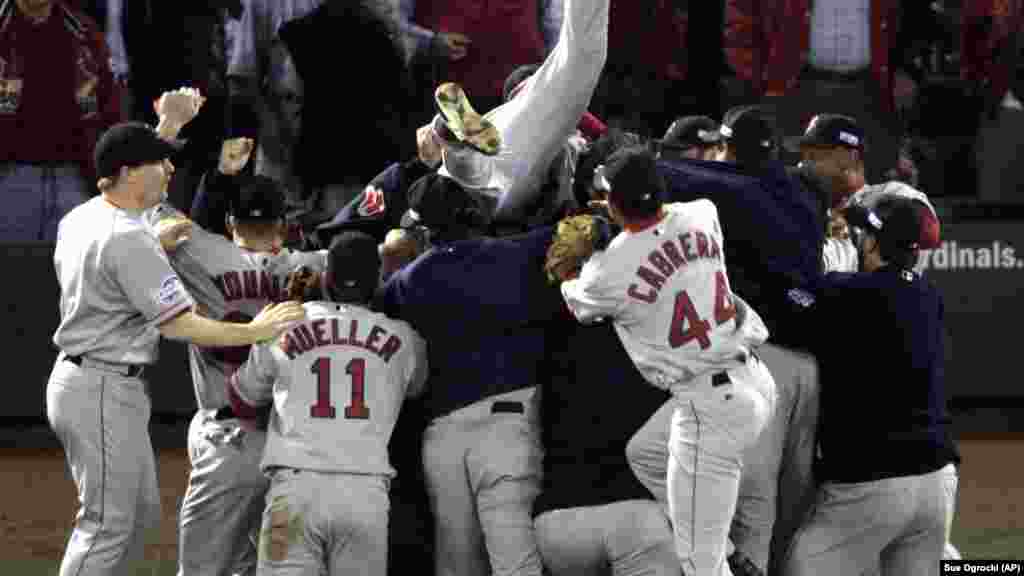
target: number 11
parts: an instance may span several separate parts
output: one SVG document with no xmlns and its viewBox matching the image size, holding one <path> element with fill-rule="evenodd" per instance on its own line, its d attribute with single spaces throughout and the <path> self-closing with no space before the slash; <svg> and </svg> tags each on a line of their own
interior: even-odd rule
<svg viewBox="0 0 1024 576">
<path fill-rule="evenodd" d="M 331 358 L 321 357 L 316 360 L 311 367 L 311 371 L 317 378 L 317 402 L 310 407 L 310 417 L 320 419 L 336 419 L 336 409 L 331 404 L 330 392 L 331 376 Z M 351 402 L 345 409 L 345 419 L 369 419 L 370 412 L 365 403 L 365 358 L 353 358 L 346 367 L 346 374 L 350 375 L 352 380 L 352 393 Z"/>
</svg>

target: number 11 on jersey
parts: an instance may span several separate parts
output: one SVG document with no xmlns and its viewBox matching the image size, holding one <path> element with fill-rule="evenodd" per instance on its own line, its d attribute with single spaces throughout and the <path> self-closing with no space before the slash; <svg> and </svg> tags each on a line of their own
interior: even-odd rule
<svg viewBox="0 0 1024 576">
<path fill-rule="evenodd" d="M 312 365 L 310 370 L 317 378 L 317 402 L 310 407 L 310 417 L 320 419 L 336 419 L 336 409 L 331 403 L 331 359 L 326 357 L 319 357 Z M 345 372 L 350 376 L 352 384 L 351 403 L 344 408 L 345 419 L 353 419 L 364 420 L 369 418 L 370 412 L 365 403 L 365 374 L 366 362 L 364 358 L 354 358 L 347 364 Z"/>
</svg>

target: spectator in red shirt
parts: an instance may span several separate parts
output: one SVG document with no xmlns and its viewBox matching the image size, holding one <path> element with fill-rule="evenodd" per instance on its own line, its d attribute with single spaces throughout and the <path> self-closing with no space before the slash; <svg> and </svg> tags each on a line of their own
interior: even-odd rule
<svg viewBox="0 0 1024 576">
<path fill-rule="evenodd" d="M 1018 77 L 1024 78 L 1024 74 L 1017 74 L 1018 70 L 1024 71 L 1024 62 L 1019 61 L 1021 37 L 1024 32 L 1024 4 L 1018 0 L 976 0 L 964 3 L 962 17 L 963 25 L 961 31 L 961 74 L 962 78 L 985 90 L 991 112 L 997 110 L 1000 103 L 1007 99 L 1007 93 L 1013 99 L 1024 102 L 1024 87 Z"/>
<path fill-rule="evenodd" d="M 415 68 L 431 68 L 428 75 L 417 69 L 417 80 L 424 92 L 433 93 L 433 88 L 442 83 L 453 82 L 460 84 L 472 99 L 475 107 L 484 114 L 501 104 L 505 78 L 519 66 L 542 61 L 558 39 L 563 12 L 563 0 L 399 0 L 399 28 L 411 43 Z"/>
<path fill-rule="evenodd" d="M 828 111 L 853 117 L 863 126 L 867 137 L 866 161 L 869 180 L 879 180 L 884 172 L 895 165 L 903 128 L 896 111 L 913 105 L 925 71 L 915 59 L 914 43 L 923 25 L 928 7 L 927 3 L 898 2 L 891 0 L 727 0 L 723 43 L 728 62 L 739 81 L 731 97 L 746 103 L 760 102 L 778 115 L 777 124 L 786 135 L 799 134 L 812 116 L 822 111 L 822 101 L 828 101 Z"/>
<path fill-rule="evenodd" d="M 0 135 L 0 191 L 6 204 L 0 223 L 0 242 L 55 241 L 58 223 L 63 216 L 94 193 L 91 151 L 100 134 L 119 119 L 119 100 L 110 68 L 110 56 L 99 28 L 91 18 L 60 0 L 16 0 L 0 2 Z"/>
<path fill-rule="evenodd" d="M 636 0 L 612 0 L 610 6 L 608 40 L 608 59 L 590 109 L 612 126 L 648 137 L 662 134 L 672 120 L 682 112 L 680 104 L 670 96 L 674 87 L 687 77 L 687 40 L 688 12 L 673 0 L 656 0 L 652 2 L 640 2 Z M 693 113 L 708 114 L 709 110 L 697 110 Z"/>
</svg>

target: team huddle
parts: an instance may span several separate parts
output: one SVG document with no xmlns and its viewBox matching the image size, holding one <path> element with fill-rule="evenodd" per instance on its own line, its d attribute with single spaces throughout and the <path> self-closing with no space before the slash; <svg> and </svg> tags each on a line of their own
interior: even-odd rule
<svg viewBox="0 0 1024 576">
<path fill-rule="evenodd" d="M 936 574 L 940 559 L 957 554 L 948 544 L 959 457 L 947 431 L 942 382 L 942 299 L 914 267 L 934 211 L 923 194 L 904 185 L 869 186 L 821 211 L 798 177 L 766 163 L 752 172 L 730 152 L 758 111 L 748 108 L 718 124 L 700 125 L 703 140 L 724 143 L 724 159 L 673 160 L 622 134 L 590 139 L 578 129 L 606 57 L 608 0 L 566 0 L 560 39 L 549 58 L 519 79 L 503 105 L 481 117 L 456 84 L 437 88 L 437 117 L 417 132 L 418 158 L 389 168 L 318 232 L 326 249 L 302 250 L 287 246 L 282 185 L 269 178 L 244 174 L 234 143 L 226 143 L 218 170 L 234 187 L 226 203 L 227 236 L 205 229 L 165 203 L 177 130 L 193 119 L 204 101 L 193 89 L 166 93 L 157 104 L 162 126 L 119 124 L 100 137 L 94 154 L 102 193 L 61 220 L 55 254 L 63 318 L 53 340 L 61 350 L 47 389 L 48 416 L 66 451 L 82 505 L 61 566 L 61 575 L 130 573 L 160 513 L 144 374 L 161 336 L 187 342 L 197 409 L 187 433 L 191 471 L 179 518 L 179 575 L 280 574 L 380 574 L 430 571 L 395 557 L 393 494 L 406 475 L 391 462 L 396 443 L 411 442 L 432 529 L 422 543 L 438 576 L 616 574 L 711 576 L 773 574 Z M 850 118 L 822 115 L 809 127 L 803 144 L 861 151 L 863 136 Z M 877 412 L 878 428 L 847 439 L 865 395 L 884 387 L 894 400 Z M 871 340 L 885 379 L 845 360 L 851 347 Z M 415 437 L 394 435 L 411 404 L 424 421 Z M 790 243 L 779 255 L 766 255 L 768 237 Z M 822 326 L 839 327 L 840 337 L 821 335 Z M 840 216 L 845 232 L 825 234 Z"/>
</svg>

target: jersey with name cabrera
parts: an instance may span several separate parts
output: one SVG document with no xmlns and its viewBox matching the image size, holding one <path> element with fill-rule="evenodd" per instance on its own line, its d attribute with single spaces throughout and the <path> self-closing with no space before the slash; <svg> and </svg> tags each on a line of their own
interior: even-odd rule
<svg viewBox="0 0 1024 576">
<path fill-rule="evenodd" d="M 306 266 L 318 272 L 326 268 L 326 251 L 301 252 L 284 249 L 275 252 L 257 252 L 240 247 L 219 234 L 215 234 L 194 225 L 191 238 L 168 255 L 171 264 L 196 302 L 201 315 L 222 321 L 249 322 L 268 304 L 281 301 L 285 298 L 285 287 L 288 274 L 297 267 Z M 227 390 L 227 377 L 246 361 L 250 346 L 211 348 L 189 345 L 190 363 L 198 407 L 202 409 L 218 409 L 228 405 Z M 151 225 L 175 211 L 162 205 L 148 217 Z"/>
<path fill-rule="evenodd" d="M 716 207 L 709 199 L 690 202 L 664 204 L 660 221 L 643 229 L 625 230 L 615 237 L 604 252 L 596 252 L 584 266 L 579 278 L 562 283 L 563 296 L 574 316 L 583 323 L 610 318 L 628 354 L 647 381 L 653 385 L 677 393 L 686 391 L 688 383 L 697 376 L 738 366 L 744 362 L 751 347 L 764 342 L 769 333 L 758 315 L 744 304 L 737 306 L 738 300 L 731 291 L 724 258 L 724 241 Z"/>
<path fill-rule="evenodd" d="M 253 347 L 249 361 L 231 377 L 232 392 L 245 404 L 253 407 L 274 403 L 262 465 L 263 469 L 283 467 L 318 471 L 395 476 L 388 455 L 388 444 L 404 398 L 421 395 L 428 373 L 425 341 L 408 324 L 360 306 L 322 302 L 304 303 L 307 319 L 291 327 L 274 341 Z"/>
</svg>

